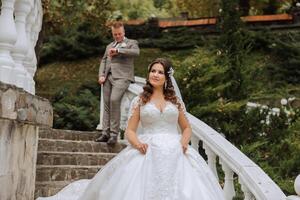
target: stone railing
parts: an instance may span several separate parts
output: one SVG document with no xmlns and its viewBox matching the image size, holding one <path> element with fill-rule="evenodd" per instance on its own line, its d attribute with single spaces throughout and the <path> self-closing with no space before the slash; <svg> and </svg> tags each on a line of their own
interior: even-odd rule
<svg viewBox="0 0 300 200">
<path fill-rule="evenodd" d="M 192 115 L 188 113 L 188 117 L 192 127 L 192 137 L 191 141 L 192 147 L 198 150 L 199 148 L 200 140 L 202 143 L 202 148 L 204 149 L 207 156 L 207 162 L 209 166 L 219 180 L 224 183 L 223 188 L 226 200 L 232 200 L 236 194 L 236 189 L 235 187 L 237 182 L 240 184 L 245 200 L 257 199 L 258 200 L 298 200 L 299 196 L 293 196 L 287 197 L 268 175 L 256 164 L 252 161 L 238 149 L 228 141 L 220 134 L 203 122 Z M 136 78 L 136 83 L 130 85 L 122 100 L 121 111 L 121 127 L 125 128 L 129 107 L 131 100 L 142 91 L 142 87 L 145 83 L 145 80 L 141 78 Z M 225 176 L 222 180 L 219 176 L 217 168 L 219 164 L 222 169 Z M 295 190 L 300 191 L 299 186 L 296 187 L 299 182 L 299 177 L 295 183 Z"/>
<path fill-rule="evenodd" d="M 226 199 L 231 200 L 235 195 L 234 175 L 238 176 L 238 181 L 244 194 L 245 200 L 255 199 L 262 200 L 282 200 L 286 198 L 285 194 L 280 189 L 260 167 L 253 162 L 220 134 L 206 124 L 188 113 L 188 117 L 193 129 L 193 133 L 191 141 L 193 148 L 198 149 L 199 141 L 202 141 L 204 149 L 208 159 L 207 160 L 209 166 L 218 179 L 217 166 L 217 157 L 225 175 L 224 180 L 224 186 L 223 188 Z"/>
<path fill-rule="evenodd" d="M 42 126 L 52 127 L 53 119 L 53 112 L 52 107 L 49 101 L 40 97 L 32 95 L 20 88 L 0 82 L 0 186 L 0 200 L 30 200 L 34 199 L 35 183 L 38 136 L 39 127 Z"/>
<path fill-rule="evenodd" d="M 34 48 L 37 42 L 39 33 L 42 26 L 42 5 L 41 0 L 1 0 L 2 4 L 1 8 L 0 23 L 0 81 L 9 84 L 19 87 L 32 94 L 35 94 L 35 83 L 33 79 L 35 72 L 36 72 L 37 62 L 36 56 Z"/>
</svg>

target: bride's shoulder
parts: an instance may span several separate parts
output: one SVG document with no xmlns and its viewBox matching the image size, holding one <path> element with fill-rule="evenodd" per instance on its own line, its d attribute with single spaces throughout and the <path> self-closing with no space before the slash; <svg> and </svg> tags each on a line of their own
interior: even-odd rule
<svg viewBox="0 0 300 200">
<path fill-rule="evenodd" d="M 177 101 L 178 109 L 184 111 L 186 110 L 185 104 L 181 98 L 177 96 L 176 97 Z"/>
<path fill-rule="evenodd" d="M 142 101 L 140 95 L 135 96 L 132 100 L 131 103 L 131 105 L 134 107 L 141 106 L 142 105 Z"/>
</svg>

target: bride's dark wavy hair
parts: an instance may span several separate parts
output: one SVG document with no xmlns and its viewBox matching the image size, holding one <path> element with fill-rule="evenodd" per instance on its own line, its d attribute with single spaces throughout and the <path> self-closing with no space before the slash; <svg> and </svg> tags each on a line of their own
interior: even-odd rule
<svg viewBox="0 0 300 200">
<path fill-rule="evenodd" d="M 170 61 L 164 58 L 157 58 L 150 63 L 148 67 L 148 72 L 146 81 L 146 85 L 143 87 L 143 91 L 140 96 L 143 105 L 144 105 L 148 102 L 149 102 L 151 97 L 153 93 L 153 87 L 149 81 L 149 75 L 152 69 L 153 65 L 158 63 L 162 65 L 164 69 L 164 74 L 166 78 L 166 85 L 165 85 L 163 90 L 164 98 L 167 101 L 169 101 L 174 104 L 178 106 L 178 108 L 181 108 L 181 105 L 175 93 L 174 87 L 171 80 L 171 75 L 172 65 Z"/>
</svg>

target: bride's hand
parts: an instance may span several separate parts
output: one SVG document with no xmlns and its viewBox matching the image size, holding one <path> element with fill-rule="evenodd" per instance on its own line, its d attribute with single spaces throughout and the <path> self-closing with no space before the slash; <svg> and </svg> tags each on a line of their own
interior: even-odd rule
<svg viewBox="0 0 300 200">
<path fill-rule="evenodd" d="M 188 143 L 181 141 L 181 145 L 183 150 L 184 155 L 185 154 L 188 148 Z"/>
<path fill-rule="evenodd" d="M 136 145 L 135 144 L 136 149 L 142 153 L 142 154 L 146 154 L 148 146 L 148 144 L 144 143 L 140 143 Z"/>
</svg>

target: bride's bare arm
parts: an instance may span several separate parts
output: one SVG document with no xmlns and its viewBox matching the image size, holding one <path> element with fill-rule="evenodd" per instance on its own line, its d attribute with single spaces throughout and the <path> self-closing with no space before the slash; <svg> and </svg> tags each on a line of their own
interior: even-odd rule
<svg viewBox="0 0 300 200">
<path fill-rule="evenodd" d="M 137 136 L 136 131 L 139 123 L 140 117 L 140 108 L 138 105 L 136 108 L 135 107 L 132 115 L 131 115 L 128 121 L 128 124 L 125 133 L 127 139 L 132 146 L 138 150 L 143 154 L 145 154 L 147 150 L 148 145 L 140 142 Z"/>
<path fill-rule="evenodd" d="M 184 109 L 180 109 L 179 113 L 179 117 L 178 122 L 180 127 L 182 131 L 181 146 L 182 144 L 183 152 L 185 153 L 187 149 L 189 142 L 191 138 L 192 130 L 189 122 L 186 117 Z"/>
</svg>

